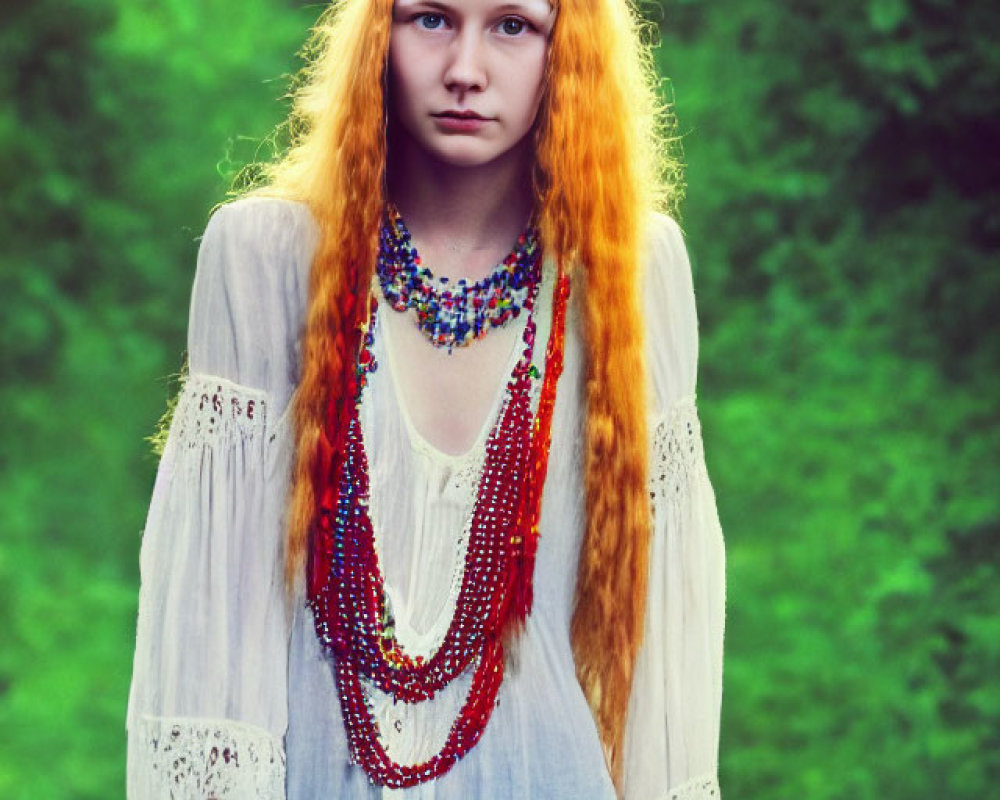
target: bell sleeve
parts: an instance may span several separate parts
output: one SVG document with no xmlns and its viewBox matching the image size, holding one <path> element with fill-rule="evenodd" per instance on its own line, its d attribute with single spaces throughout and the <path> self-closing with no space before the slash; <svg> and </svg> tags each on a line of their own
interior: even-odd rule
<svg viewBox="0 0 1000 800">
<path fill-rule="evenodd" d="M 283 258 L 274 244 L 289 232 L 266 204 L 242 201 L 213 215 L 201 243 L 192 300 L 188 342 L 190 373 L 179 396 L 156 479 L 139 557 L 141 578 L 135 657 L 128 712 L 127 796 L 133 800 L 284 799 L 284 735 L 287 724 L 286 670 L 290 621 L 283 580 L 283 513 L 290 463 L 290 447 L 283 407 L 288 393 L 274 376 L 276 317 L 283 295 L 273 276 Z"/>
<path fill-rule="evenodd" d="M 649 359 L 652 397 L 650 487 L 653 516 L 648 597 L 643 643 L 638 654 L 626 728 L 624 794 L 627 800 L 720 800 L 717 774 L 722 685 L 722 663 L 725 597 L 725 553 L 714 493 L 707 473 L 695 397 L 697 358 L 697 322 L 689 261 L 679 227 L 669 218 L 658 216 L 653 220 L 646 280 Z"/>
</svg>

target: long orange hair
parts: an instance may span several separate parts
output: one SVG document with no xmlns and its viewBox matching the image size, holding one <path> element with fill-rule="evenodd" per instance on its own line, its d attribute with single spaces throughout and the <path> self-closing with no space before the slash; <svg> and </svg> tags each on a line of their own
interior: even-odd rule
<svg viewBox="0 0 1000 800">
<path fill-rule="evenodd" d="M 558 15 L 551 35 L 545 93 L 536 126 L 535 191 L 545 255 L 568 269 L 582 298 L 586 360 L 586 530 L 580 559 L 571 636 L 578 678 L 594 714 L 615 783 L 621 785 L 623 735 L 634 666 L 644 624 L 650 537 L 645 348 L 639 291 L 645 222 L 651 209 L 669 210 L 677 199 L 679 167 L 665 134 L 667 118 L 642 21 L 625 0 L 554 0 Z M 291 488 L 285 573 L 292 592 L 304 578 L 310 528 L 316 507 L 315 470 L 330 454 L 323 423 L 346 401 L 345 388 L 357 354 L 358 328 L 364 321 L 385 200 L 386 127 L 385 80 L 393 0 L 339 0 L 321 15 L 307 49 L 308 64 L 295 91 L 288 126 L 292 141 L 285 155 L 264 168 L 261 192 L 306 202 L 320 228 L 312 266 L 300 382 L 293 400 L 297 450 Z"/>
</svg>

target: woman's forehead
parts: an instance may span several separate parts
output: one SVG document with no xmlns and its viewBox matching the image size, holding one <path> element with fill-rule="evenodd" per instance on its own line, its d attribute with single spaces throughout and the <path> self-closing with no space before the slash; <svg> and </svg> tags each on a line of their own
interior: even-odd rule
<svg viewBox="0 0 1000 800">
<path fill-rule="evenodd" d="M 478 12 L 522 14 L 548 16 L 553 10 L 553 5 L 547 0 L 394 0 L 394 9 L 401 10 L 415 8 L 425 8 L 460 14 Z"/>
</svg>

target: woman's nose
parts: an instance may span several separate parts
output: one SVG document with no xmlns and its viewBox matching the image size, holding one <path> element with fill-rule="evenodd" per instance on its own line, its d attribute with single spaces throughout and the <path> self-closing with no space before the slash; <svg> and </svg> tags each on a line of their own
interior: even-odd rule
<svg viewBox="0 0 1000 800">
<path fill-rule="evenodd" d="M 461 31 L 453 40 L 448 64 L 444 76 L 446 89 L 460 91 L 480 91 L 486 88 L 488 81 L 484 50 L 485 44 L 478 32 L 470 28 Z"/>
</svg>

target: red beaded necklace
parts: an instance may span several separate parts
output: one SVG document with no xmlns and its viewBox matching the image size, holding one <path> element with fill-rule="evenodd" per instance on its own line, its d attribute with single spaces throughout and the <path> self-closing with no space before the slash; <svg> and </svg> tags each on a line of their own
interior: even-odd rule
<svg viewBox="0 0 1000 800">
<path fill-rule="evenodd" d="M 397 641 L 388 610 L 369 511 L 369 474 L 359 414 L 361 393 L 374 363 L 370 353 L 371 335 L 366 331 L 343 421 L 326 486 L 319 486 L 320 512 L 310 540 L 309 600 L 319 641 L 334 656 L 337 688 L 352 761 L 361 766 L 374 783 L 393 788 L 408 787 L 443 775 L 478 742 L 492 713 L 504 670 L 503 637 L 523 624 L 532 606 L 532 577 L 538 540 L 541 493 L 546 474 L 557 380 L 562 370 L 564 326 L 570 279 L 560 270 L 555 285 L 552 320 L 537 413 L 532 417 L 530 391 L 538 373 L 531 364 L 535 338 L 534 304 L 537 284 L 524 308 L 530 310 L 523 337 L 525 348 L 508 383 L 504 406 L 486 444 L 486 455 L 473 513 L 462 581 L 451 623 L 438 649 L 426 659 L 407 655 Z M 362 682 L 366 680 L 401 703 L 425 702 L 470 667 L 473 671 L 471 688 L 440 752 L 421 764 L 401 765 L 388 756 Z"/>
</svg>

